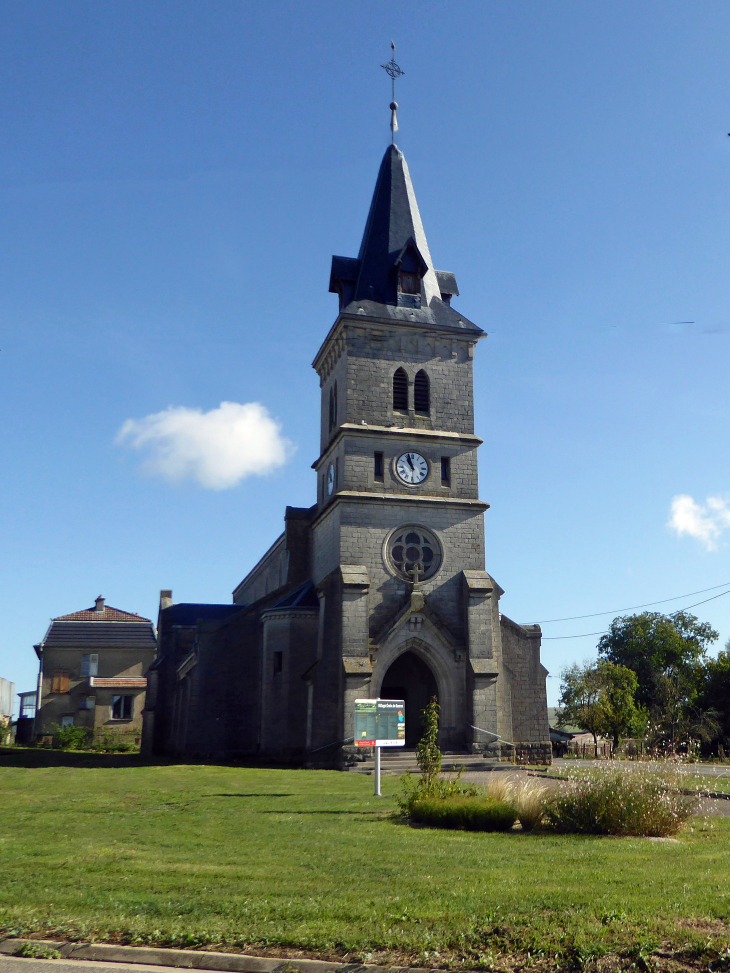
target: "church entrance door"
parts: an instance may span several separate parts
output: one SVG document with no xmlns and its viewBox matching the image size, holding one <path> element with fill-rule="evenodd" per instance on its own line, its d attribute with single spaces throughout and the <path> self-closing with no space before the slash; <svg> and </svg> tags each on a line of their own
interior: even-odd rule
<svg viewBox="0 0 730 973">
<path fill-rule="evenodd" d="M 405 743 L 406 747 L 415 747 L 422 735 L 423 728 L 421 712 L 433 696 L 438 696 L 438 692 L 436 680 L 429 666 L 413 652 L 408 651 L 397 658 L 389 668 L 384 676 L 379 697 L 386 699 L 402 699 L 405 704 L 406 725 L 405 729 L 406 733 Z"/>
</svg>

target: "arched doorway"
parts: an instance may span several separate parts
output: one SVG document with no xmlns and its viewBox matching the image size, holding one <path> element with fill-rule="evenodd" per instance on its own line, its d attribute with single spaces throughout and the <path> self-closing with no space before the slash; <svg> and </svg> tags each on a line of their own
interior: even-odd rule
<svg viewBox="0 0 730 973">
<path fill-rule="evenodd" d="M 429 666 L 415 653 L 408 651 L 398 657 L 388 669 L 383 679 L 379 697 L 386 699 L 402 699 L 405 703 L 406 725 L 406 735 L 405 746 L 414 748 L 422 735 L 422 723 L 421 712 L 433 696 L 438 696 L 437 682 Z"/>
</svg>

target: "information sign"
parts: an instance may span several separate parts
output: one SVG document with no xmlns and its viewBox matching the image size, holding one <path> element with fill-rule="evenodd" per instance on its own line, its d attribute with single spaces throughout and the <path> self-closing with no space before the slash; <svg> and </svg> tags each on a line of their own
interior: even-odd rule
<svg viewBox="0 0 730 973">
<path fill-rule="evenodd" d="M 375 699 L 356 699 L 355 704 L 355 724 L 354 741 L 356 746 L 365 747 L 389 747 L 405 745 L 405 705 L 403 700 Z"/>
</svg>

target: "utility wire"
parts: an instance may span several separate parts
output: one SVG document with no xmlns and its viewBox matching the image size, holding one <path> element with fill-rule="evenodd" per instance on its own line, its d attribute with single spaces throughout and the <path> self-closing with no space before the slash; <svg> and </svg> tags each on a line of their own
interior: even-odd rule
<svg viewBox="0 0 730 973">
<path fill-rule="evenodd" d="M 535 624 L 544 624 L 569 620 L 576 620 L 610 614 L 618 614 L 624 612 L 681 599 L 721 588 L 730 586 L 730 581 L 726 583 L 697 591 L 653 602 L 625 608 L 605 611 L 578 616 L 574 616 L 545 620 L 538 620 Z"/>
<path fill-rule="evenodd" d="M 583 633 L 578 635 L 562 636 L 543 636 L 543 641 L 548 640 L 561 640 L 585 637 L 605 634 L 606 629 L 602 631 L 590 633 Z M 681 609 L 680 611 L 685 611 L 724 596 L 730 593 L 730 588 L 728 590 Z M 713 589 L 704 589 L 708 591 Z M 666 599 L 669 600 L 676 600 L 674 599 Z"/>
</svg>

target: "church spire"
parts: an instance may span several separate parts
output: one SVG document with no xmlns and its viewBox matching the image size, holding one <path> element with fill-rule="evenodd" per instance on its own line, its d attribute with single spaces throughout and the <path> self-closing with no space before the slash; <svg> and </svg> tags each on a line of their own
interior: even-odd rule
<svg viewBox="0 0 730 973">
<path fill-rule="evenodd" d="M 371 300 L 380 303 L 413 307 L 429 306 L 434 297 L 441 296 L 405 156 L 395 145 L 390 145 L 386 151 L 382 160 L 358 256 L 360 267 L 353 300 Z"/>
</svg>

